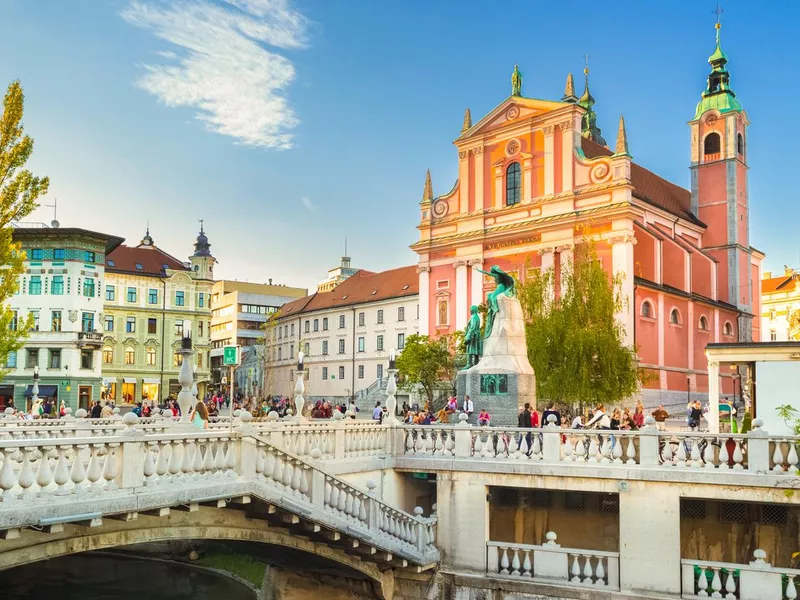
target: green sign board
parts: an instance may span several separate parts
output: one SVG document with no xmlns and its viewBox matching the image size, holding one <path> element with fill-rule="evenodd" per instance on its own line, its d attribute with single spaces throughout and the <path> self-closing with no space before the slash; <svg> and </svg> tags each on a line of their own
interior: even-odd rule
<svg viewBox="0 0 800 600">
<path fill-rule="evenodd" d="M 411 474 L 413 479 L 424 480 L 435 480 L 435 474 L 425 473 L 419 472 L 415 472 Z"/>
<path fill-rule="evenodd" d="M 238 366 L 240 362 L 240 346 L 224 346 L 223 361 L 223 366 Z"/>
</svg>

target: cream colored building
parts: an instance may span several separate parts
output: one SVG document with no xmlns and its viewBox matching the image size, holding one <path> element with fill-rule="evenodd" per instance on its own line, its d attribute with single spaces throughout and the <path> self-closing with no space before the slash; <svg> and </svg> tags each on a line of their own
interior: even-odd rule
<svg viewBox="0 0 800 600">
<path fill-rule="evenodd" d="M 787 266 L 781 275 L 765 271 L 761 284 L 761 298 L 762 340 L 767 341 L 785 341 L 800 340 L 800 285 L 800 273 Z"/>
<path fill-rule="evenodd" d="M 268 393 L 273 395 L 292 396 L 297 364 L 297 352 L 302 349 L 305 355 L 306 397 L 313 400 L 323 398 L 343 401 L 368 391 L 370 387 L 378 387 L 385 380 L 390 350 L 402 351 L 407 337 L 419 331 L 418 275 L 414 265 L 377 273 L 361 270 L 346 279 L 331 291 L 317 293 L 291 302 L 282 307 L 275 327 L 271 330 L 268 348 L 268 361 L 273 372 Z"/>
<path fill-rule="evenodd" d="M 212 346 L 210 354 L 212 379 L 215 385 L 220 385 L 225 374 L 222 369 L 223 347 L 227 345 L 238 345 L 242 346 L 242 360 L 264 335 L 263 327 L 270 315 L 274 313 L 284 304 L 308 294 L 308 289 L 275 284 L 271 280 L 266 284 L 254 283 L 226 280 L 220 280 L 213 285 L 212 295 L 211 342 Z M 256 374 L 252 373 L 248 380 L 252 381 Z"/>
<path fill-rule="evenodd" d="M 192 335 L 199 392 L 203 396 L 210 378 L 211 320 L 211 297 L 213 282 L 213 270 L 216 260 L 211 254 L 208 239 L 202 229 L 194 244 L 195 250 L 186 263 L 157 247 L 148 230 L 138 247 L 121 245 L 105 258 L 106 281 L 102 292 L 104 303 L 102 358 L 103 386 L 107 397 L 112 398 L 118 403 L 134 403 L 144 399 L 160 401 L 169 396 L 175 397 L 180 389 L 177 379 L 182 359 L 176 352 L 185 333 Z M 190 321 L 190 332 L 184 331 L 184 321 Z"/>
</svg>

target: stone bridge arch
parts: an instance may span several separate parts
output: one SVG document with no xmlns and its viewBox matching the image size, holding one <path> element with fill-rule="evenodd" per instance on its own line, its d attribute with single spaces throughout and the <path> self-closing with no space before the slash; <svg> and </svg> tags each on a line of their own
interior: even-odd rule
<svg viewBox="0 0 800 600">
<path fill-rule="evenodd" d="M 194 513 L 172 511 L 168 516 L 161 517 L 140 515 L 138 519 L 130 521 L 115 521 L 106 519 L 101 527 L 95 528 L 68 524 L 61 533 L 45 533 L 29 529 L 23 531 L 19 538 L 3 542 L 3 550 L 0 554 L 0 571 L 49 559 L 91 551 L 108 549 L 144 543 L 194 539 L 201 540 L 253 542 L 288 548 L 324 558 L 354 570 L 373 582 L 376 593 L 386 600 L 393 598 L 394 572 L 390 568 L 382 569 L 375 563 L 362 560 L 353 552 L 349 553 L 328 543 L 304 537 L 286 528 L 275 527 L 262 520 L 250 519 L 242 512 L 234 510 L 222 510 L 203 507 Z"/>
</svg>

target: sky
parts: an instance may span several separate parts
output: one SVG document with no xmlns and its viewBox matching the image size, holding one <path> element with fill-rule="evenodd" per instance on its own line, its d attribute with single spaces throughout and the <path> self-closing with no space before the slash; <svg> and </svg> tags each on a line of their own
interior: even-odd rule
<svg viewBox="0 0 800 600">
<path fill-rule="evenodd" d="M 408 246 L 416 240 L 425 170 L 431 168 L 435 195 L 450 191 L 457 177 L 456 139 L 468 106 L 475 123 L 509 95 L 511 71 L 517 62 L 524 77 L 523 96 L 559 100 L 568 71 L 574 73 L 580 95 L 585 55 L 589 55 L 591 88 L 601 129 L 613 141 L 620 113 L 625 116 L 633 160 L 681 186 L 689 187 L 689 128 L 709 70 L 707 58 L 714 49 L 715 0 L 624 0 L 580 4 L 531 1 L 502 4 L 468 0 L 5 0 L 0 3 L 3 32 L 0 86 L 19 78 L 26 92 L 25 127 L 36 143 L 29 168 L 52 179 L 46 204 L 57 198 L 59 222 L 121 236 L 135 246 L 149 223 L 156 245 L 184 260 L 191 252 L 201 218 L 219 264 L 216 277 L 314 287 L 339 260 L 346 242 L 354 267 L 378 271 L 416 262 Z M 764 270 L 781 270 L 784 264 L 800 266 L 800 203 L 788 176 L 799 171 L 793 101 L 800 96 L 800 79 L 794 71 L 797 7 L 781 1 L 728 0 L 722 4 L 722 45 L 729 58 L 732 87 L 751 120 L 748 142 L 751 244 L 767 254 Z M 50 222 L 54 210 L 43 205 L 28 220 Z"/>
</svg>

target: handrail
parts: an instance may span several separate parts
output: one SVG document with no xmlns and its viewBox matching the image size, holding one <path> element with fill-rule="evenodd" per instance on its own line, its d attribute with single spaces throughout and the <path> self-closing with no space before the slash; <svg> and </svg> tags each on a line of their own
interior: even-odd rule
<svg viewBox="0 0 800 600">
<path fill-rule="evenodd" d="M 617 552 L 603 551 L 586 549 L 570 548 L 560 546 L 544 544 L 538 545 L 525 544 L 488 541 L 487 546 L 511 549 L 526 550 L 541 550 L 554 553 L 573 554 L 590 555 L 597 557 L 619 558 L 621 553 Z"/>
</svg>

